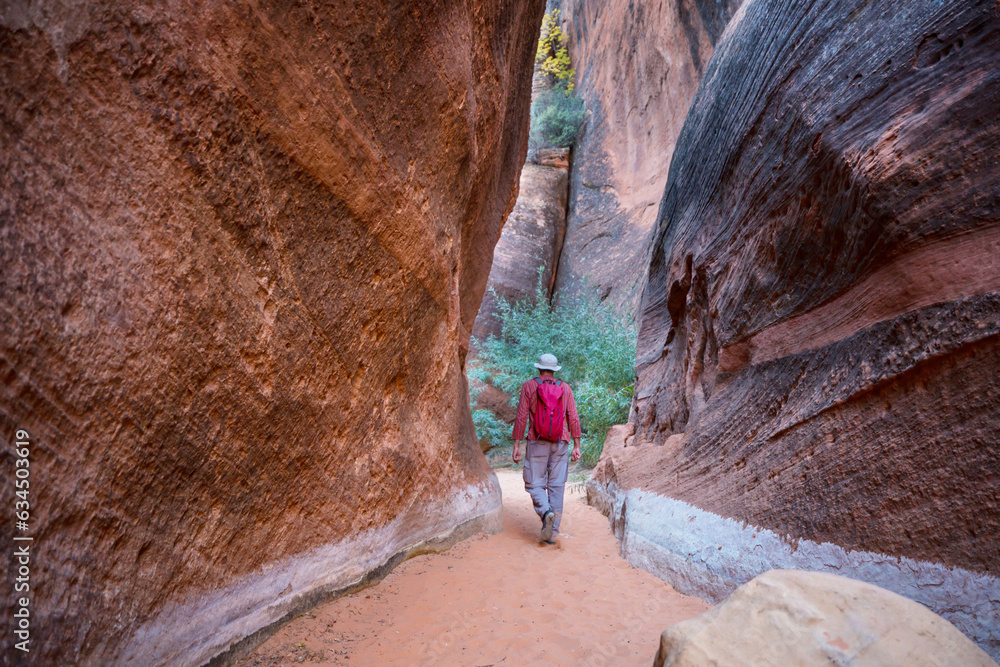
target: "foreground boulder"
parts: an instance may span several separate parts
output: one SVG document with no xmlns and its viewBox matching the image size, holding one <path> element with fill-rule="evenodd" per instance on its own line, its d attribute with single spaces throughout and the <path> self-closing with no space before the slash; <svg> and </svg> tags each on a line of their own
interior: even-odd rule
<svg viewBox="0 0 1000 667">
<path fill-rule="evenodd" d="M 17 428 L 28 431 L 31 445 L 31 655 L 36 664 L 200 664 L 227 654 L 237 643 L 340 590 L 379 576 L 414 549 L 432 548 L 474 530 L 499 528 L 499 489 L 479 450 L 470 420 L 463 368 L 469 333 L 487 280 L 492 249 L 514 197 L 527 146 L 530 76 L 543 2 L 336 2 L 328 5 L 123 1 L 98 3 L 5 3 L 0 12 L 0 346 L 0 439 L 9 453 Z M 4 474 L 0 494 L 13 499 L 13 474 Z M 6 595 L 0 609 L 10 619 L 14 597 Z M 0 647 L 9 658 L 13 636 L 5 632 Z M 3 578 L 12 581 L 12 559 L 4 558 Z"/>
<path fill-rule="evenodd" d="M 630 557 L 673 581 L 681 590 L 719 599 L 766 568 L 795 567 L 848 574 L 921 601 L 959 627 L 994 656 L 1000 654 L 1000 560 L 1000 396 L 1000 161 L 1000 70 L 994 65 L 1000 44 L 1000 16 L 991 2 L 909 2 L 904 12 L 891 0 L 796 1 L 752 0 L 737 11 L 713 55 L 678 141 L 657 225 L 639 330 L 634 445 L 616 454 L 597 482 L 618 524 L 625 523 Z"/>
<path fill-rule="evenodd" d="M 965 667 L 995 667 L 995 662 L 951 624 L 919 604 L 876 586 L 834 575 L 790 570 L 771 570 L 740 587 L 727 600 L 696 618 L 675 625 L 663 632 L 654 667 L 764 666 L 785 667 L 792 665 L 852 665 L 874 667 L 961 665 Z"/>
</svg>

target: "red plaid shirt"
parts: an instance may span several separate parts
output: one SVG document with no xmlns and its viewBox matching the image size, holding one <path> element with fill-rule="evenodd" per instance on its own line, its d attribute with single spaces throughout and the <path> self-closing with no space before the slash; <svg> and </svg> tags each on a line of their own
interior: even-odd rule
<svg viewBox="0 0 1000 667">
<path fill-rule="evenodd" d="M 513 438 L 515 442 L 523 440 L 525 428 L 528 424 L 530 415 L 534 413 L 537 402 L 537 384 L 533 378 L 522 385 L 518 406 L 517 415 L 514 425 Z M 564 389 L 564 405 L 566 412 L 561 440 L 568 441 L 572 438 L 581 438 L 581 428 L 573 393 L 569 385 L 562 381 L 561 385 Z M 537 434 L 532 424 L 528 430 L 528 440 L 537 440 Z"/>
</svg>

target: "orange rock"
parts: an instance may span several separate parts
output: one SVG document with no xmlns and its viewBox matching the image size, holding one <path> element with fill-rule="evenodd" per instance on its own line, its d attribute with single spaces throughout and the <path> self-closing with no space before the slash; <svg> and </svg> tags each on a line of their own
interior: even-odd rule
<svg viewBox="0 0 1000 667">
<path fill-rule="evenodd" d="M 589 114 L 574 149 L 567 231 L 556 282 L 557 289 L 573 292 L 586 277 L 615 308 L 637 317 L 648 264 L 648 253 L 675 145 L 704 70 L 728 20 L 741 4 L 741 0 L 702 0 L 641 3 L 628 0 L 563 0 L 562 9 L 572 62 L 577 72 L 577 92 L 585 101 Z"/>
<path fill-rule="evenodd" d="M 488 289 L 509 301 L 534 300 L 540 269 L 543 287 L 550 296 L 565 231 L 566 201 L 568 190 L 568 173 L 566 168 L 526 163 L 521 171 L 519 194 L 514 208 L 507 220 L 494 251 L 493 264 L 489 276 Z M 500 327 L 496 304 L 492 294 L 489 290 L 484 297 L 473 330 L 475 340 L 484 340 L 490 335 L 499 335 Z"/>
<path fill-rule="evenodd" d="M 530 78 L 543 1 L 490 4 L 342 2 L 324 5 L 125 1 L 0 12 L 0 178 L 3 182 L 0 257 L 0 418 L 4 443 L 19 426 L 36 442 L 32 461 L 38 586 L 32 600 L 38 632 L 31 654 L 39 664 L 201 664 L 233 648 L 239 641 L 365 577 L 376 578 L 413 547 L 430 548 L 478 529 L 497 527 L 500 496 L 471 429 L 463 366 L 470 330 L 485 287 L 493 246 L 513 202 L 527 146 Z M 12 474 L 1 483 L 5 499 L 12 497 Z"/>
</svg>

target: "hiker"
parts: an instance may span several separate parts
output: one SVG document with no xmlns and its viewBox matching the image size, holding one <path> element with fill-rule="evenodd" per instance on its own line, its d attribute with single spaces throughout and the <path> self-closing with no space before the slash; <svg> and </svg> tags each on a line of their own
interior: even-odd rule
<svg viewBox="0 0 1000 667">
<path fill-rule="evenodd" d="M 581 430 L 573 393 L 568 384 L 555 378 L 554 373 L 562 368 L 553 354 L 542 354 L 535 366 L 539 371 L 539 377 L 529 380 L 522 385 L 513 435 L 514 442 L 513 459 L 516 464 L 521 460 L 521 442 L 530 415 L 523 473 L 526 491 L 530 494 L 535 510 L 542 522 L 541 540 L 549 544 L 555 544 L 555 538 L 558 534 L 563 505 L 564 489 L 568 474 L 569 441 L 571 436 L 574 443 L 571 458 L 574 463 L 581 458 L 580 442 Z"/>
</svg>

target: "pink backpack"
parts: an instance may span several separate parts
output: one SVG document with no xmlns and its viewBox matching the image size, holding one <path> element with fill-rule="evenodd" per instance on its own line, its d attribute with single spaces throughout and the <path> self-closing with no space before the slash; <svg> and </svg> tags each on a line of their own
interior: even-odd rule
<svg viewBox="0 0 1000 667">
<path fill-rule="evenodd" d="M 559 380 L 552 382 L 544 381 L 540 378 L 534 378 L 538 384 L 535 410 L 532 416 L 532 423 L 538 439 L 553 442 L 559 442 L 563 434 L 565 409 L 564 398 L 564 388 Z"/>
</svg>

